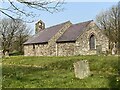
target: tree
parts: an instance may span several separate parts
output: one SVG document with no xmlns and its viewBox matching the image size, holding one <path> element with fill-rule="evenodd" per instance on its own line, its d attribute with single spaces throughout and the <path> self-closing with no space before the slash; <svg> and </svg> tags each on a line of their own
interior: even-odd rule
<svg viewBox="0 0 120 90">
<path fill-rule="evenodd" d="M 96 16 L 96 19 L 97 23 L 102 30 L 104 30 L 104 32 L 107 36 L 109 39 L 109 46 L 110 52 L 112 50 L 114 42 L 116 47 L 117 46 L 119 39 L 118 33 L 120 32 L 118 29 L 118 6 L 116 5 L 117 6 L 112 6 L 111 8 L 107 10 L 102 12 Z"/>
<path fill-rule="evenodd" d="M 23 20 L 16 20 L 18 19 L 14 20 L 7 18 L 5 18 L 1 20 L 0 23 L 0 33 L 2 41 L 2 46 L 3 54 L 5 55 L 6 50 L 8 53 L 12 51 L 14 46 L 15 45 L 13 45 L 15 41 L 17 41 L 21 43 L 16 47 L 20 48 L 23 46 L 19 46 L 23 44 L 26 39 L 26 38 L 29 34 L 29 30 L 31 29 L 27 29 L 26 23 L 25 25 L 22 21 Z M 19 51 L 21 51 L 20 49 Z"/>
<path fill-rule="evenodd" d="M 120 37 L 120 2 L 119 0 L 118 7 L 118 37 Z M 120 55 L 120 38 L 118 41 L 118 52 L 119 50 L 118 54 Z"/>
<path fill-rule="evenodd" d="M 0 0 L 0 2 L 2 5 L 2 7 L 0 7 L 0 12 L 5 15 L 13 19 L 17 18 L 15 17 L 22 19 L 24 18 L 24 21 L 26 17 L 27 18 L 31 17 L 31 19 L 37 15 L 39 15 L 39 11 L 38 13 L 39 10 L 50 12 L 50 13 L 57 12 L 63 9 L 62 7 L 61 9 L 61 5 L 62 5 L 64 1 L 62 0 L 48 0 L 50 1 L 46 0 Z M 37 13 L 34 12 L 38 11 L 37 12 Z"/>
<path fill-rule="evenodd" d="M 14 50 L 18 51 L 19 53 L 23 54 L 23 50 L 24 52 L 23 48 L 24 48 L 23 44 L 26 40 L 27 42 L 28 37 L 30 37 L 31 29 L 29 27 L 28 28 L 26 24 L 21 21 L 19 24 L 20 25 L 17 32 L 16 33 L 14 37 L 15 40 L 14 41 L 12 46 L 14 46 L 13 49 Z M 15 47 L 16 45 L 16 49 Z"/>
</svg>

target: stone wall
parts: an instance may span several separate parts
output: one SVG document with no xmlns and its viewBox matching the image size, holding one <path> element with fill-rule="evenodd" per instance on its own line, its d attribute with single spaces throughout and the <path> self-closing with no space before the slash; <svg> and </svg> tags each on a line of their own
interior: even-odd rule
<svg viewBox="0 0 120 90">
<path fill-rule="evenodd" d="M 103 34 L 101 30 L 99 30 L 99 29 L 96 25 L 96 24 L 92 22 L 88 27 L 85 32 L 81 35 L 79 37 L 76 42 L 75 53 L 75 55 L 91 55 L 98 54 L 99 53 L 97 49 L 99 47 L 101 47 L 101 53 L 106 53 L 106 52 L 108 49 L 108 38 Z M 94 35 L 96 40 L 95 39 L 95 43 L 96 47 L 95 50 L 90 50 L 89 41 L 89 39 L 92 34 Z"/>
<path fill-rule="evenodd" d="M 36 45 L 35 46 L 35 52 L 36 52 L 35 56 L 47 56 L 48 54 L 47 45 L 49 44 L 38 44 Z"/>
<path fill-rule="evenodd" d="M 24 45 L 24 55 L 27 56 L 47 56 L 48 52 L 47 47 L 46 49 L 47 45 L 48 44 L 35 44 L 37 45 L 32 46 L 34 45 Z"/>
<path fill-rule="evenodd" d="M 24 55 L 27 56 L 33 56 L 34 55 L 33 52 L 33 45 L 24 45 Z"/>
<path fill-rule="evenodd" d="M 24 46 L 24 50 L 25 56 L 64 56 L 81 55 L 92 55 L 100 53 L 106 53 L 106 52 L 108 49 L 108 39 L 102 32 L 95 24 L 96 23 L 93 23 L 89 24 L 89 25 L 85 31 L 86 32 L 84 32 L 80 35 L 75 43 L 73 42 L 60 43 L 56 43 L 56 41 L 67 29 L 68 28 L 70 27 L 71 23 L 69 22 L 65 24 L 65 26 L 60 29 L 59 32 L 48 41 L 48 44 L 36 44 L 33 49 L 33 45 L 26 45 Z M 95 50 L 90 50 L 89 43 L 89 39 L 92 34 L 94 35 L 96 40 L 95 44 L 96 46 Z M 98 48 L 100 49 L 102 50 L 98 50 Z"/>
<path fill-rule="evenodd" d="M 70 21 L 68 22 L 63 26 L 65 27 L 63 27 L 57 32 L 55 36 L 54 36 L 49 40 L 47 49 L 50 50 L 48 52 L 48 56 L 57 56 L 57 46 L 56 42 L 59 37 L 71 26 L 71 22 Z"/>
<path fill-rule="evenodd" d="M 72 56 L 76 54 L 74 54 L 75 50 L 74 52 L 75 48 L 75 43 L 73 42 L 67 42 L 65 43 L 57 43 L 57 56 Z"/>
<path fill-rule="evenodd" d="M 35 44 L 34 48 L 33 50 L 33 45 L 24 45 L 24 55 L 27 56 L 56 56 L 57 54 L 57 48 L 56 50 L 57 46 L 56 41 L 67 29 L 71 26 L 71 22 L 67 22 L 56 34 L 56 35 L 51 38 L 48 42 L 48 44 Z"/>
</svg>

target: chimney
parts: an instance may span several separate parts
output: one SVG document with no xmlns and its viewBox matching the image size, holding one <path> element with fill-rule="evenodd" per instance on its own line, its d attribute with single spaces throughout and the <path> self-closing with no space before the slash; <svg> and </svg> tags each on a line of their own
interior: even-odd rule
<svg viewBox="0 0 120 90">
<path fill-rule="evenodd" d="M 45 29 L 45 23 L 41 20 L 39 21 L 35 24 L 35 34 L 36 34 L 41 31 Z"/>
</svg>

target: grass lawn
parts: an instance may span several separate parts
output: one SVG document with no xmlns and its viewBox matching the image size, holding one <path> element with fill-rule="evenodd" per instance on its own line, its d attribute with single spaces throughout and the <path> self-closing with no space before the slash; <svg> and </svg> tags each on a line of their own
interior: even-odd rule
<svg viewBox="0 0 120 90">
<path fill-rule="evenodd" d="M 18 56 L 14 56 L 16 57 L 12 57 L 4 58 L 2 61 L 2 70 L 3 78 L 2 82 L 3 88 L 116 88 L 120 87 L 120 77 L 117 72 L 120 67 L 118 64 L 118 57 L 114 56 L 80 56 L 62 57 L 30 57 Z M 80 60 L 84 60 L 84 59 L 89 61 L 91 73 L 94 75 L 91 75 L 91 76 L 81 80 L 76 78 L 75 78 L 74 74 L 73 63 Z"/>
</svg>

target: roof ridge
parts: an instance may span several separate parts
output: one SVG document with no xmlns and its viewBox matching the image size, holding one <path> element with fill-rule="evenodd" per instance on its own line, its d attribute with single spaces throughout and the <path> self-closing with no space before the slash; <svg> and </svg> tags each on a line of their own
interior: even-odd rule
<svg viewBox="0 0 120 90">
<path fill-rule="evenodd" d="M 70 22 L 70 20 L 67 21 L 62 23 L 61 23 L 48 27 L 43 30 L 47 29 L 60 25 Z"/>
<path fill-rule="evenodd" d="M 87 21 L 75 24 L 72 24 L 66 31 L 57 41 L 58 42 L 62 42 L 65 41 L 63 42 L 68 41 L 76 41 L 79 36 L 83 33 L 86 28 L 93 20 L 88 20 L 90 21 Z M 73 33 L 74 33 L 74 34 L 73 35 Z"/>
<path fill-rule="evenodd" d="M 89 23 L 95 20 L 89 20 L 87 21 L 86 21 L 74 24 L 72 25 L 76 25 L 89 22 Z"/>
<path fill-rule="evenodd" d="M 70 22 L 70 20 L 67 21 L 62 23 L 57 24 L 52 26 L 48 27 L 40 31 L 41 31 L 36 34 L 35 35 L 39 35 L 42 32 L 50 28 L 52 28 L 62 24 L 61 25 Z M 34 35 L 33 36 L 34 36 Z"/>
</svg>

